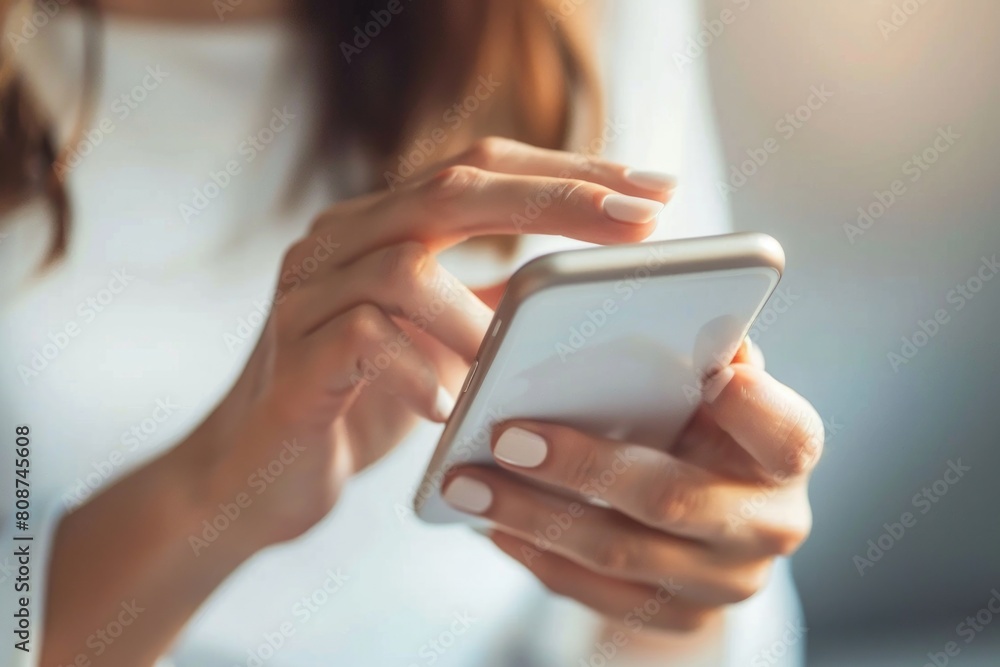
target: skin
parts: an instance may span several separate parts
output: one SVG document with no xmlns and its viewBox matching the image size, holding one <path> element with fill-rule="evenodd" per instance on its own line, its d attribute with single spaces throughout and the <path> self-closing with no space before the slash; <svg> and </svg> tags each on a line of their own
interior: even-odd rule
<svg viewBox="0 0 1000 667">
<path fill-rule="evenodd" d="M 727 605 L 748 599 L 764 585 L 775 557 L 792 554 L 809 533 L 811 517 L 807 494 L 807 478 L 819 458 L 823 439 L 822 422 L 808 402 L 764 372 L 761 355 L 746 341 L 728 370 L 708 380 L 703 393 L 709 397 L 674 446 L 665 451 L 593 437 L 558 424 L 516 420 L 495 427 L 492 447 L 507 429 L 520 428 L 543 437 L 548 447 L 544 459 L 534 467 L 517 466 L 498 458 L 499 468 L 469 467 L 453 470 L 444 485 L 445 492 L 461 476 L 487 484 L 494 496 L 491 505 L 480 514 L 493 522 L 491 537 L 498 547 L 522 563 L 554 592 L 574 598 L 614 619 L 626 619 L 630 611 L 655 597 L 663 581 L 672 581 L 680 590 L 670 589 L 671 602 L 644 623 L 658 629 L 692 631 L 708 626 Z M 608 507 L 581 503 L 581 497 L 597 498 Z"/>
<path fill-rule="evenodd" d="M 485 139 L 443 165 L 396 188 L 337 203 L 318 218 L 308 234 L 287 251 L 280 273 L 279 294 L 261 337 L 236 385 L 204 423 L 174 449 L 118 482 L 65 518 L 57 533 L 51 572 L 43 666 L 71 663 L 91 633 L 115 617 L 122 601 L 135 599 L 146 611 L 106 652 L 113 664 L 148 665 L 162 654 L 199 605 L 232 570 L 258 550 L 300 536 L 331 510 L 347 480 L 391 450 L 421 417 L 443 422 L 436 400 L 442 385 L 454 392 L 475 355 L 493 311 L 437 263 L 435 253 L 475 236 L 518 233 L 509 216 L 543 188 L 554 200 L 531 225 L 532 233 L 561 234 L 601 244 L 639 242 L 655 228 L 653 215 L 643 224 L 621 223 L 604 213 L 604 199 L 620 193 L 665 203 L 670 193 L 649 191 L 629 183 L 624 165 L 581 162 L 571 154 L 538 149 L 504 139 Z M 249 477 L 288 455 L 288 442 L 296 446 L 295 458 L 218 538 L 195 555 L 190 541 L 221 509 L 249 491 Z M 351 377 L 392 342 L 401 343 L 398 357 L 369 382 L 357 382 Z M 335 246 L 309 278 L 297 285 L 296 269 L 323 249 Z M 444 304 L 438 315 L 421 321 L 418 314 Z"/>
<path fill-rule="evenodd" d="M 93 631 L 118 617 L 122 602 L 133 600 L 145 611 L 104 653 L 105 664 L 153 665 L 212 591 L 243 562 L 259 550 L 303 534 L 333 508 L 346 480 L 393 449 L 420 418 L 443 421 L 437 399 L 440 386 L 455 394 L 484 334 L 500 289 L 472 292 L 437 264 L 435 253 L 475 236 L 518 233 L 509 217 L 543 188 L 556 195 L 527 232 L 562 235 L 602 244 L 640 242 L 655 225 L 621 223 L 604 214 L 605 196 L 623 194 L 666 203 L 671 193 L 642 188 L 628 181 L 626 166 L 596 161 L 583 165 L 572 155 L 489 138 L 397 188 L 338 203 L 316 219 L 309 234 L 288 250 L 279 275 L 289 277 L 320 249 L 333 247 L 306 281 L 278 280 L 281 293 L 241 378 L 214 411 L 187 439 L 94 497 L 60 522 L 51 566 L 42 666 L 72 664 Z M 805 484 L 822 448 L 822 424 L 809 403 L 765 373 L 759 353 L 747 345 L 732 363 L 733 376 L 713 402 L 705 404 L 675 446 L 667 453 L 597 440 L 558 425 L 521 422 L 499 425 L 493 439 L 515 425 L 542 435 L 549 445 L 546 458 L 537 468 L 463 469 L 454 472 L 488 484 L 494 499 L 485 514 L 496 526 L 490 538 L 556 593 L 573 597 L 610 618 L 611 631 L 633 607 L 656 593 L 656 581 L 672 578 L 683 586 L 664 610 L 643 624 L 642 643 L 675 656 L 687 640 L 718 639 L 720 610 L 758 591 L 774 558 L 794 551 L 808 533 L 811 518 Z M 584 480 L 608 467 L 610 453 L 625 448 L 637 459 L 622 484 L 612 485 L 604 498 L 609 507 L 590 507 L 547 549 L 537 549 L 530 536 L 569 504 Z M 288 442 L 296 445 L 295 459 L 217 540 L 195 554 L 189 539 L 247 489 L 248 476 L 288 454 Z M 200 4 L 117 0 L 101 4 L 107 10 L 161 19 L 216 21 Z M 367 384 L 351 381 L 358 368 L 393 342 L 405 341 L 397 359 Z M 728 528 L 727 515 L 764 488 L 768 503 L 738 528 Z M 270 18 L 288 11 L 288 2 L 244 0 L 242 17 Z M 444 301 L 448 305 L 433 319 L 412 317 Z M 529 480 L 546 481 L 552 490 L 542 493 Z"/>
</svg>

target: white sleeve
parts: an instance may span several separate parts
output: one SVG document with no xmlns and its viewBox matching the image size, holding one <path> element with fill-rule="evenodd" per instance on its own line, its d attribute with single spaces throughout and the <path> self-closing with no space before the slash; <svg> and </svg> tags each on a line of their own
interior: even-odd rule
<svg viewBox="0 0 1000 667">
<path fill-rule="evenodd" d="M 43 637 L 48 574 L 56 528 L 63 515 L 64 504 L 58 497 L 42 499 L 31 497 L 27 530 L 19 530 L 14 497 L 14 467 L 6 464 L 3 468 L 6 472 L 0 486 L 0 491 L 3 495 L 0 504 L 0 541 L 3 555 L 0 559 L 0 581 L 3 587 L 0 604 L 0 616 L 9 627 L 3 629 L 6 639 L 0 651 L 0 663 L 14 667 L 34 667 L 39 664 Z M 12 457 L 13 451 L 6 455 Z"/>
<path fill-rule="evenodd" d="M 771 667 L 801 667 L 804 663 L 805 636 L 806 632 L 787 562 L 781 559 L 776 565 L 774 574 L 768 584 L 753 597 L 726 610 L 722 645 L 705 645 L 694 650 L 685 650 L 683 655 L 645 655 L 641 658 L 629 650 L 631 636 L 628 630 L 622 630 L 620 644 L 600 639 L 603 618 L 572 600 L 547 596 L 539 604 L 539 609 L 524 629 L 527 644 L 525 651 L 533 661 L 529 664 L 552 665 L 605 664 L 609 667 L 660 667 L 665 664 L 681 667 L 746 667 L 750 665 L 767 665 Z"/>
<path fill-rule="evenodd" d="M 731 607 L 727 614 L 727 628 L 726 667 L 766 665 L 770 667 L 799 667 L 805 664 L 806 629 L 801 608 L 792 577 L 790 563 L 785 559 L 779 559 L 776 564 L 770 581 L 764 589 L 747 601 Z"/>
</svg>

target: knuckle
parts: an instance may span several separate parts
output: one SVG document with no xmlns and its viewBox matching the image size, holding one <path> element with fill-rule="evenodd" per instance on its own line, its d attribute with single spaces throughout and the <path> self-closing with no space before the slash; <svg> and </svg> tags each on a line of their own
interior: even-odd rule
<svg viewBox="0 0 1000 667">
<path fill-rule="evenodd" d="M 636 546 L 632 540 L 625 538 L 617 539 L 602 539 L 590 547 L 591 556 L 589 560 L 598 572 L 606 574 L 613 575 L 631 572 L 634 568 L 637 553 Z"/>
<path fill-rule="evenodd" d="M 805 536 L 796 532 L 790 531 L 783 531 L 772 535 L 770 552 L 776 555 L 783 556 L 789 556 L 795 553 L 804 540 Z"/>
<path fill-rule="evenodd" d="M 461 164 L 447 166 L 440 170 L 427 182 L 426 189 L 427 201 L 432 207 L 453 202 L 467 193 L 476 189 L 484 181 L 484 172 L 477 167 Z"/>
<path fill-rule="evenodd" d="M 823 434 L 821 422 L 811 412 L 789 407 L 778 422 L 775 431 L 775 439 L 779 444 L 782 455 L 782 469 L 792 476 L 802 475 L 812 469 L 822 452 Z"/>
<path fill-rule="evenodd" d="M 730 592 L 729 603 L 736 603 L 744 601 L 752 597 L 765 588 L 770 577 L 772 564 L 770 560 L 766 560 L 748 567 L 746 571 L 741 573 L 730 585 Z"/>
<path fill-rule="evenodd" d="M 558 204 L 571 205 L 585 198 L 590 191 L 591 185 L 589 182 L 579 179 L 569 179 L 561 183 L 549 187 L 550 192 L 548 194 L 552 195 Z"/>
<path fill-rule="evenodd" d="M 647 515 L 655 524 L 674 527 L 684 525 L 691 521 L 704 501 L 701 495 L 691 486 L 678 480 L 662 484 L 655 492 L 648 494 L 648 499 Z"/>
<path fill-rule="evenodd" d="M 748 546 L 753 553 L 761 557 L 790 556 L 807 540 L 812 530 L 813 516 L 806 486 L 802 484 L 795 487 L 773 487 L 780 496 L 774 496 L 770 502 L 776 502 L 781 506 L 776 513 L 781 516 L 779 520 L 764 519 L 758 515 L 735 523 L 729 521 L 729 535 L 741 538 L 751 538 Z"/>
<path fill-rule="evenodd" d="M 590 486 L 599 465 L 599 454 L 594 446 L 583 446 L 570 458 L 565 471 L 565 482 L 569 488 L 582 493 Z"/>
<path fill-rule="evenodd" d="M 722 596 L 722 601 L 727 604 L 734 604 L 746 601 L 758 593 L 766 582 L 766 576 L 754 572 L 749 574 L 741 575 L 728 582 Z"/>
<path fill-rule="evenodd" d="M 390 281 L 409 284 L 420 280 L 433 265 L 433 255 L 426 246 L 417 242 L 406 242 L 387 250 L 383 258 L 383 271 Z"/>
<path fill-rule="evenodd" d="M 781 556 L 789 556 L 795 553 L 808 538 L 812 528 L 812 518 L 811 511 L 807 508 L 802 519 L 798 521 L 797 525 L 789 526 L 774 532 L 770 537 L 769 544 L 771 553 Z"/>
<path fill-rule="evenodd" d="M 462 163 L 472 166 L 486 169 L 495 164 L 517 147 L 517 142 L 506 138 L 495 136 L 488 136 L 475 141 L 464 153 L 462 157 Z"/>
<path fill-rule="evenodd" d="M 350 348 L 355 350 L 368 347 L 372 343 L 379 339 L 381 327 L 381 312 L 376 306 L 369 304 L 362 304 L 354 308 L 345 315 L 343 328 L 345 341 Z"/>
</svg>

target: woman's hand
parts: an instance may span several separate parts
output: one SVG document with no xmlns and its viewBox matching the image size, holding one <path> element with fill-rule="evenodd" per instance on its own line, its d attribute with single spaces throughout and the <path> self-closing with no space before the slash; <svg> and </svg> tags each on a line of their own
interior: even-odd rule
<svg viewBox="0 0 1000 667">
<path fill-rule="evenodd" d="M 670 181 L 608 163 L 587 161 L 567 153 L 537 149 L 508 140 L 487 138 L 452 160 L 387 191 L 336 204 L 317 219 L 309 234 L 287 251 L 276 298 L 259 343 L 234 389 L 185 446 L 195 471 L 198 502 L 211 514 L 245 494 L 251 501 L 221 540 L 232 540 L 251 551 L 302 533 L 331 510 L 346 479 L 393 448 L 418 417 L 444 422 L 452 406 L 448 388 L 457 385 L 477 351 L 493 312 L 435 260 L 435 252 L 478 235 L 532 233 L 559 234 L 602 244 L 640 241 L 653 230 L 655 217 L 669 197 Z M 538 215 L 523 229 L 528 210 Z"/>
<path fill-rule="evenodd" d="M 762 356 L 746 341 L 734 361 L 705 383 L 702 406 L 669 452 L 596 438 L 556 424 L 516 420 L 496 427 L 492 447 L 501 469 L 469 467 L 453 471 L 445 483 L 444 497 L 459 509 L 487 517 L 496 528 L 490 535 L 499 548 L 520 561 L 552 591 L 577 600 L 637 632 L 644 627 L 688 631 L 702 627 L 726 605 L 748 599 L 764 585 L 774 558 L 793 553 L 809 533 L 811 518 L 806 482 L 821 453 L 824 426 L 811 404 L 764 372 Z"/>
<path fill-rule="evenodd" d="M 467 371 L 491 316 L 491 310 L 437 264 L 435 252 L 478 234 L 550 233 L 604 243 L 639 241 L 652 231 L 655 216 L 669 196 L 670 182 L 614 165 L 494 139 L 482 141 L 458 157 L 389 191 L 340 203 L 318 217 L 308 236 L 294 245 L 285 256 L 274 304 L 260 339 L 236 385 L 212 413 L 184 442 L 112 484 L 59 522 L 53 553 L 42 665 L 72 664 L 95 627 L 104 627 L 125 599 L 144 607 L 143 622 L 133 625 L 102 658 L 104 664 L 153 665 L 210 593 L 250 555 L 269 544 L 301 534 L 330 510 L 347 478 L 391 449 L 419 416 L 441 421 L 450 408 L 440 386 L 455 387 Z M 529 203 L 538 214 L 522 229 Z"/>
</svg>

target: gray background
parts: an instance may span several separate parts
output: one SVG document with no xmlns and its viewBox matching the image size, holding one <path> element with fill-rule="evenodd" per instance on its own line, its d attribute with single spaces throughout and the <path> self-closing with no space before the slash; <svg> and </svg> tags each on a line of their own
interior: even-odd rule
<svg viewBox="0 0 1000 667">
<path fill-rule="evenodd" d="M 926 0 L 899 30 L 884 37 L 877 21 L 891 17 L 895 1 L 709 0 L 702 11 L 709 20 L 728 7 L 736 17 L 704 51 L 712 72 L 714 100 L 729 165 L 745 160 L 745 151 L 774 136 L 781 148 L 730 200 L 738 229 L 767 231 L 780 239 L 789 257 L 785 288 L 798 299 L 759 336 L 773 373 L 811 399 L 835 431 L 811 487 L 816 520 L 813 536 L 793 562 L 807 617 L 811 665 L 920 665 L 951 640 L 962 650 L 950 665 L 1000 665 L 1000 614 L 969 644 L 956 634 L 956 625 L 985 606 L 994 587 L 1000 590 L 1000 447 L 1000 355 L 996 328 L 1000 321 L 1000 275 L 957 312 L 946 293 L 975 275 L 982 259 L 1000 252 L 1000 84 L 1000 4 L 994 0 Z M 907 510 L 918 521 L 862 578 L 852 560 Z M 897 178 L 908 188 L 879 220 L 851 244 L 843 227 Z M 914 184 L 902 172 L 905 161 L 932 146 L 938 128 L 950 126 L 962 137 Z M 912 496 L 942 476 L 949 460 L 959 459 L 972 469 L 925 515 L 912 505 Z M 942 307 L 951 317 L 909 363 L 893 371 L 887 357 Z M 774 124 L 806 101 L 811 87 L 825 84 L 834 95 L 787 141 Z"/>
</svg>

